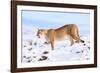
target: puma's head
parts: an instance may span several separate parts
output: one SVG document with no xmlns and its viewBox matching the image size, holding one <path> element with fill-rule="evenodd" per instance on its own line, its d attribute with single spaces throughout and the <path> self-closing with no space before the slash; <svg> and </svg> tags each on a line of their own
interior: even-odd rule
<svg viewBox="0 0 100 73">
<path fill-rule="evenodd" d="M 47 31 L 48 30 L 40 29 L 39 29 L 37 33 L 37 36 L 40 38 L 45 38 Z"/>
</svg>

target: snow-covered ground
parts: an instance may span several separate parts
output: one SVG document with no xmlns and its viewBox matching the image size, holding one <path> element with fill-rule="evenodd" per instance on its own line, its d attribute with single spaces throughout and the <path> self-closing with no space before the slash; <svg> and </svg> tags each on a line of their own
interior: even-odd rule
<svg viewBox="0 0 100 73">
<path fill-rule="evenodd" d="M 23 26 L 23 29 L 22 34 L 23 32 L 22 41 L 22 62 L 25 63 L 40 62 L 40 61 L 43 62 L 41 61 L 54 62 L 65 61 L 84 60 L 89 60 L 90 58 L 90 40 L 89 36 L 81 36 L 80 38 L 86 42 L 83 43 L 75 43 L 74 45 L 70 46 L 69 47 L 70 42 L 67 40 L 56 43 L 55 46 L 54 50 L 51 50 L 51 48 L 50 44 L 44 44 L 43 40 L 38 38 L 36 35 L 37 31 L 37 28 L 35 27 L 29 27 Z"/>
</svg>

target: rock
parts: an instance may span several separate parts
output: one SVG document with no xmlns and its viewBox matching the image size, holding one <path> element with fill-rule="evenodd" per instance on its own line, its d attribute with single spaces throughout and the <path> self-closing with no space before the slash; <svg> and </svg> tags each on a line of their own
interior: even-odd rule
<svg viewBox="0 0 100 73">
<path fill-rule="evenodd" d="M 42 61 L 47 59 L 49 57 L 43 56 L 37 61 Z"/>
<path fill-rule="evenodd" d="M 83 53 L 84 51 L 85 50 L 80 51 Z"/>
<path fill-rule="evenodd" d="M 23 58 L 26 58 L 26 56 L 23 56 Z"/>
<path fill-rule="evenodd" d="M 42 59 L 45 60 L 48 58 L 46 56 L 42 56 Z"/>
<path fill-rule="evenodd" d="M 90 49 L 90 47 L 87 48 Z"/>
<path fill-rule="evenodd" d="M 87 44 L 82 44 L 85 46 Z"/>
<path fill-rule="evenodd" d="M 33 58 L 36 58 L 36 56 L 33 56 Z"/>
<path fill-rule="evenodd" d="M 80 53 L 78 50 L 76 53 Z"/>
<path fill-rule="evenodd" d="M 26 47 L 26 45 L 23 46 Z"/>
<path fill-rule="evenodd" d="M 49 52 L 48 51 L 44 51 L 43 54 L 48 54 Z"/>
<path fill-rule="evenodd" d="M 38 61 L 42 61 L 41 57 Z"/>
<path fill-rule="evenodd" d="M 69 51 L 72 52 L 72 50 Z"/>
<path fill-rule="evenodd" d="M 31 62 L 33 60 L 29 60 L 26 62 Z"/>
<path fill-rule="evenodd" d="M 25 59 L 30 59 L 32 57 L 28 57 Z"/>
<path fill-rule="evenodd" d="M 90 41 L 87 42 L 90 43 Z"/>
<path fill-rule="evenodd" d="M 30 51 L 33 49 L 31 48 L 27 49 Z"/>
<path fill-rule="evenodd" d="M 35 41 L 34 45 L 36 46 L 37 44 Z"/>
<path fill-rule="evenodd" d="M 49 42 L 44 42 L 44 44 L 49 44 Z"/>
<path fill-rule="evenodd" d="M 39 45 L 39 47 L 43 47 L 43 45 Z"/>
<path fill-rule="evenodd" d="M 29 45 L 32 45 L 32 41 L 33 40 L 29 41 Z"/>
</svg>

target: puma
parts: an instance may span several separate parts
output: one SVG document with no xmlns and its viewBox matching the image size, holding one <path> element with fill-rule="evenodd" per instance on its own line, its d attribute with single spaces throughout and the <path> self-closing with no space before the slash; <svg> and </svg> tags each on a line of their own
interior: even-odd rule
<svg viewBox="0 0 100 73">
<path fill-rule="evenodd" d="M 52 50 L 54 50 L 54 44 L 56 41 L 60 41 L 61 39 L 61 41 L 65 40 L 65 38 L 70 36 L 70 38 L 69 38 L 71 43 L 71 47 L 75 42 L 80 43 L 78 42 L 83 42 L 84 44 L 84 41 L 80 39 L 79 34 L 78 28 L 77 25 L 73 24 L 67 24 L 69 25 L 65 25 L 59 28 L 55 29 L 39 29 L 37 33 L 37 36 L 40 38 L 44 38 L 48 41 L 45 43 L 50 43 L 51 45 Z"/>
</svg>

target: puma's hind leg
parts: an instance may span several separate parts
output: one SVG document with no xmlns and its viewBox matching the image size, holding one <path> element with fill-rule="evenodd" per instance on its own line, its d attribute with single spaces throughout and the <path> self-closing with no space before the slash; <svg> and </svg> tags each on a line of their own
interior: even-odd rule
<svg viewBox="0 0 100 73">
<path fill-rule="evenodd" d="M 71 35 L 70 38 L 70 42 L 71 42 L 70 46 L 72 46 L 74 43 L 74 41 Z"/>
<path fill-rule="evenodd" d="M 80 39 L 79 32 L 78 33 L 78 29 L 75 25 L 76 28 L 73 28 L 73 30 L 71 30 L 71 35 L 72 37 L 75 41 L 77 43 L 81 42 L 84 43 L 84 41 Z"/>
<path fill-rule="evenodd" d="M 78 27 L 76 25 L 72 25 L 74 26 L 72 27 L 70 33 L 71 31 L 71 35 L 74 40 L 78 43 L 80 42 L 79 32 L 78 31 Z"/>
</svg>

